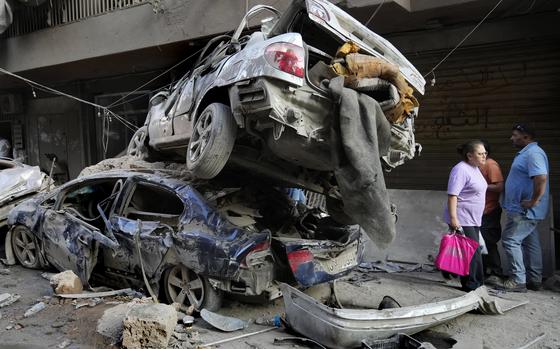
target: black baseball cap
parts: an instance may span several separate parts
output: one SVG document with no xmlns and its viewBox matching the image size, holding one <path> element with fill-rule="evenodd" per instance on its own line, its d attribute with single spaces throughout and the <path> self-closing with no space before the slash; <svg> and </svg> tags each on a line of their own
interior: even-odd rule
<svg viewBox="0 0 560 349">
<path fill-rule="evenodd" d="M 513 126 L 512 130 L 516 130 L 522 133 L 530 136 L 533 138 L 535 137 L 535 133 L 533 129 L 527 125 L 526 124 L 518 123 Z"/>
</svg>

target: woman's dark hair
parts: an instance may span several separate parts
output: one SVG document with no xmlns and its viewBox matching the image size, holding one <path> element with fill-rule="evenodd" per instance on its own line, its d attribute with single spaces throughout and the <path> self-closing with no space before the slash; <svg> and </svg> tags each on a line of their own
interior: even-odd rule
<svg viewBox="0 0 560 349">
<path fill-rule="evenodd" d="M 464 161 L 468 161 L 468 157 L 467 154 L 469 153 L 473 153 L 476 146 L 480 145 L 484 146 L 484 145 L 483 141 L 476 139 L 467 142 L 461 145 L 457 146 L 457 151 L 462 157 Z"/>
<path fill-rule="evenodd" d="M 487 155 L 490 155 L 491 151 L 491 147 L 487 140 L 483 139 L 481 140 L 487 153 Z"/>
</svg>

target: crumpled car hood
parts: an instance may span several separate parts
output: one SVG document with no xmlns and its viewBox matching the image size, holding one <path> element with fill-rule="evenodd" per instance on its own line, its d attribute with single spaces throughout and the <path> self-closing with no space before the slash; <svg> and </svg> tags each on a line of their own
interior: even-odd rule
<svg viewBox="0 0 560 349">
<path fill-rule="evenodd" d="M 0 206 L 16 197 L 29 193 L 41 190 L 45 177 L 38 166 L 33 167 L 13 168 L 2 170 L 0 173 Z"/>
</svg>

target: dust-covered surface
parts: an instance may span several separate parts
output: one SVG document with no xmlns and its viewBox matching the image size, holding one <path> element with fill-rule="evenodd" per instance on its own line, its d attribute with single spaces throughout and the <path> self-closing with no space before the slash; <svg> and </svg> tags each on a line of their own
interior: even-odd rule
<svg viewBox="0 0 560 349">
<path fill-rule="evenodd" d="M 148 162 L 129 156 L 124 156 L 116 158 L 110 158 L 102 161 L 94 165 L 84 168 L 78 176 L 82 177 L 112 170 L 131 170 L 155 173 L 166 176 L 172 176 L 178 179 L 188 180 L 188 179 L 192 178 L 184 163 L 179 163 L 167 161 L 153 162 Z"/>
<path fill-rule="evenodd" d="M 10 271 L 0 274 L 0 293 L 14 293 L 22 296 L 18 301 L 0 309 L 0 336 L 2 340 L 0 348 L 55 348 L 64 343 L 67 348 L 94 348 L 98 338 L 95 333 L 97 321 L 106 309 L 116 305 L 107 303 L 127 299 L 109 298 L 94 306 L 83 306 L 77 309 L 72 300 L 64 300 L 54 297 L 49 282 L 40 276 L 42 271 L 25 269 L 19 266 L 1 267 Z M 529 304 L 512 310 L 504 315 L 493 316 L 469 313 L 447 323 L 415 335 L 423 340 L 432 340 L 438 348 L 450 348 L 450 343 L 457 342 L 454 347 L 475 348 L 510 348 L 519 348 L 544 333 L 546 337 L 531 348 L 560 348 L 560 293 L 545 291 L 522 294 L 511 293 L 504 296 L 510 299 L 529 300 Z M 356 272 L 345 279 L 362 288 L 378 299 L 389 294 L 403 306 L 430 302 L 460 296 L 462 292 L 454 288 L 460 286 L 457 281 L 446 282 L 438 273 L 371 273 Z M 208 343 L 268 328 L 254 323 L 258 320 L 269 319 L 284 312 L 282 299 L 271 302 L 256 298 L 251 302 L 229 299 L 218 313 L 251 321 L 245 330 L 228 333 L 216 331 L 197 316 L 191 332 L 197 332 L 196 343 Z M 272 331 L 222 344 L 220 348 L 278 348 L 272 343 L 276 338 L 296 335 L 281 328 Z M 22 314 L 39 301 L 46 302 L 46 308 L 25 319 Z M 181 343 L 174 338 L 171 348 L 194 348 L 186 342 Z M 292 348 L 304 348 L 295 344 Z"/>
</svg>

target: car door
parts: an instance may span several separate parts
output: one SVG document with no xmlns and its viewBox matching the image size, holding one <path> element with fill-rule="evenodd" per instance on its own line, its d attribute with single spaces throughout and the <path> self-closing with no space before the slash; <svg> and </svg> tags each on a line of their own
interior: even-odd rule
<svg viewBox="0 0 560 349">
<path fill-rule="evenodd" d="M 41 233 L 45 255 L 48 261 L 59 270 L 72 270 L 81 280 L 86 287 L 96 261 L 99 245 L 115 249 L 116 243 L 103 234 L 103 220 L 95 213 L 94 208 L 105 197 L 111 195 L 111 189 L 117 179 L 100 181 L 83 181 L 69 187 L 60 193 L 54 206 L 45 209 L 41 226 Z"/>
<path fill-rule="evenodd" d="M 105 266 L 127 273 L 132 273 L 141 278 L 140 272 L 143 268 L 149 279 L 155 274 L 169 249 L 173 243 L 173 235 L 179 223 L 179 219 L 184 209 L 184 204 L 180 199 L 171 189 L 159 184 L 136 178 L 131 178 L 125 185 L 125 195 L 118 203 L 114 213 L 110 218 L 110 223 L 112 231 L 119 246 L 115 253 L 103 255 Z"/>
</svg>

